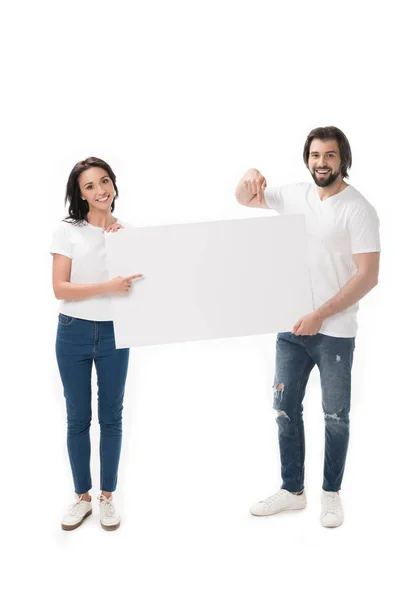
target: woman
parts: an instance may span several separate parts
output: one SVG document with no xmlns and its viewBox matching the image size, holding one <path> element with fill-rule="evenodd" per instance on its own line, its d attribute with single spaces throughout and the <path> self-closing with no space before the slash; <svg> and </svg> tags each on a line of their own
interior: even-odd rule
<svg viewBox="0 0 400 600">
<path fill-rule="evenodd" d="M 55 295 L 61 302 L 56 343 L 56 355 L 66 401 L 68 426 L 67 444 L 76 497 L 62 521 L 62 530 L 72 530 L 79 526 L 92 512 L 90 490 L 92 486 L 90 470 L 91 376 L 93 361 L 97 372 L 98 390 L 98 412 L 100 427 L 100 461 L 101 465 L 100 520 L 102 527 L 108 531 L 119 528 L 120 518 L 113 503 L 112 492 L 116 489 L 118 468 L 121 447 L 123 398 L 129 358 L 129 349 L 116 349 L 111 311 L 110 296 L 114 294 L 125 294 L 129 292 L 132 280 L 142 276 L 118 277 L 109 280 L 106 266 L 105 233 L 117 231 L 122 226 L 113 215 L 118 190 L 114 173 L 108 164 L 100 159 L 91 157 L 76 164 L 70 174 L 66 189 L 65 203 L 69 203 L 69 216 L 61 222 L 54 234 L 51 249 L 53 256 L 53 287 Z"/>
</svg>

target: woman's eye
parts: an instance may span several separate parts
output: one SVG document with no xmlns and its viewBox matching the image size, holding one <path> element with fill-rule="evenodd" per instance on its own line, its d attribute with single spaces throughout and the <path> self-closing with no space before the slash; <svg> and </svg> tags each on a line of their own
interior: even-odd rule
<svg viewBox="0 0 400 600">
<path fill-rule="evenodd" d="M 109 180 L 110 179 L 107 178 L 103 179 L 103 183 L 107 183 Z"/>
</svg>

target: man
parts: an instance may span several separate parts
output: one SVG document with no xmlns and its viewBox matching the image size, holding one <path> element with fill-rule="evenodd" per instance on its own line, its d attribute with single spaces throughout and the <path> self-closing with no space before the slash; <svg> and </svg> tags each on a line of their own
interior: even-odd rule
<svg viewBox="0 0 400 600">
<path fill-rule="evenodd" d="M 339 494 L 344 471 L 349 437 L 349 420 L 351 385 L 351 372 L 357 327 L 358 301 L 368 293 L 378 282 L 380 248 L 379 235 L 379 221 L 375 210 L 359 191 L 344 181 L 352 164 L 351 150 L 347 138 L 338 128 L 330 126 L 313 129 L 306 140 L 302 157 L 315 183 L 302 183 L 269 188 L 263 175 L 256 168 L 247 171 L 237 186 L 236 199 L 245 206 L 274 209 L 280 214 L 305 214 L 307 247 L 314 311 L 297 320 L 291 332 L 278 333 L 276 345 L 276 367 L 274 387 L 274 407 L 276 411 L 281 462 L 282 486 L 279 492 L 251 506 L 250 511 L 255 516 L 267 516 L 284 510 L 303 509 L 306 505 L 304 486 L 304 465 L 305 449 L 302 404 L 309 375 L 316 363 L 320 371 L 323 407 L 325 419 L 325 451 L 321 519 L 321 524 L 326 527 L 337 527 L 343 523 L 343 511 Z"/>
</svg>

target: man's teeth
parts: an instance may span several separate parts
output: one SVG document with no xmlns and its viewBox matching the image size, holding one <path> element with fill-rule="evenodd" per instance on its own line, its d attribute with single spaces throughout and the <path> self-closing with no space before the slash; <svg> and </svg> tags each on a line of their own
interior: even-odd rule
<svg viewBox="0 0 400 600">
<path fill-rule="evenodd" d="M 317 169 L 317 172 L 323 174 L 325 174 L 329 172 L 329 170 L 323 170 Z"/>
</svg>

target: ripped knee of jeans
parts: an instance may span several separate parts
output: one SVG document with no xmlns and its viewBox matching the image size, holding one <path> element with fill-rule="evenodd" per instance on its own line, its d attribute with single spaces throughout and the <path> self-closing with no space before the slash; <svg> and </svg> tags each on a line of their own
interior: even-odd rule
<svg viewBox="0 0 400 600">
<path fill-rule="evenodd" d="M 275 402 L 282 402 L 285 386 L 283 383 L 279 383 L 279 384 L 273 386 L 274 394 L 274 398 Z"/>
<path fill-rule="evenodd" d="M 331 413 L 329 413 L 324 411 L 324 417 L 326 424 L 348 424 L 349 420 L 348 414 L 345 413 L 347 412 L 343 410 L 335 412 Z"/>
<path fill-rule="evenodd" d="M 277 414 L 277 418 L 282 417 L 290 421 L 290 419 L 286 412 L 285 411 L 276 409 Z"/>
</svg>

